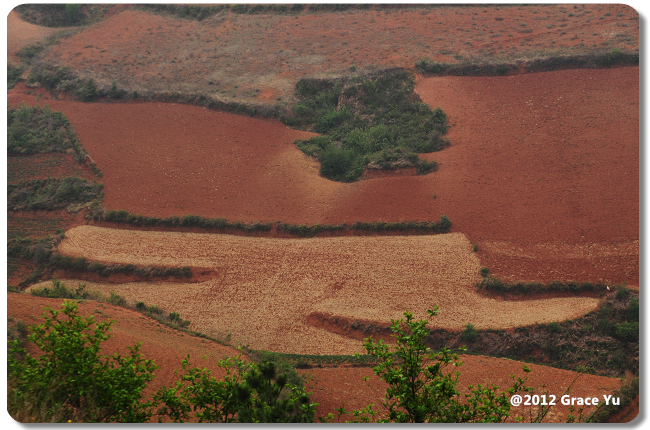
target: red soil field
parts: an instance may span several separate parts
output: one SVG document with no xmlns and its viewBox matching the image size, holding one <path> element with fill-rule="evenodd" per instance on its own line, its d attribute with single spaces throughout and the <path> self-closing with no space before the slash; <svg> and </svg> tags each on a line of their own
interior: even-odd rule
<svg viewBox="0 0 650 430">
<path fill-rule="evenodd" d="M 134 10 L 121 12 L 63 41 L 46 56 L 47 61 L 72 67 L 109 84 L 113 80 L 130 89 L 152 89 L 168 91 L 199 90 L 217 98 L 276 103 L 279 95 L 283 102 L 292 98 L 294 82 L 302 76 L 346 71 L 352 65 L 359 67 L 412 67 L 422 58 L 453 62 L 471 58 L 530 57 L 543 52 L 571 52 L 595 49 L 638 49 L 639 31 L 638 13 L 628 6 L 619 4 L 595 5 L 469 6 L 460 5 L 406 10 L 353 10 L 336 13 L 304 13 L 296 15 L 270 15 L 221 13 L 198 22 Z"/>
<path fill-rule="evenodd" d="M 431 106 L 442 106 L 450 119 L 452 148 L 427 156 L 441 163 L 440 171 L 433 177 L 438 200 L 454 224 L 454 228 L 465 233 L 485 251 L 482 260 L 497 275 L 506 278 L 546 280 L 561 279 L 566 276 L 576 279 L 605 280 L 638 284 L 639 194 L 639 69 L 635 67 L 601 70 L 569 70 L 516 76 L 467 78 L 453 77 L 420 78 L 415 91 Z M 567 252 L 570 245 L 578 245 L 572 252 Z"/>
<path fill-rule="evenodd" d="M 206 365 L 201 357 L 205 355 L 212 360 L 220 360 L 227 356 L 233 357 L 239 354 L 238 350 L 213 341 L 196 337 L 168 327 L 135 311 L 107 304 L 90 301 L 80 301 L 78 305 L 82 317 L 93 315 L 96 322 L 113 320 L 111 338 L 103 344 L 102 354 L 110 354 L 117 352 L 124 354 L 128 353 L 127 347 L 142 341 L 141 353 L 145 358 L 153 359 L 160 368 L 155 373 L 156 378 L 150 383 L 150 394 L 165 385 L 169 386 L 178 379 L 174 374 L 174 370 L 180 369 L 182 361 L 189 353 L 194 365 Z M 59 311 L 64 300 L 43 298 L 21 293 L 7 293 L 7 316 L 21 320 L 29 326 L 43 323 L 43 310 L 46 306 Z"/>
<path fill-rule="evenodd" d="M 109 354 L 116 352 L 127 354 L 127 347 L 142 341 L 141 353 L 145 358 L 154 359 L 159 368 L 155 373 L 156 378 L 150 383 L 146 393 L 151 394 L 163 386 L 169 386 L 179 378 L 173 372 L 180 367 L 181 360 L 190 354 L 192 364 L 210 367 L 210 363 L 228 356 L 233 357 L 240 353 L 236 349 L 203 339 L 169 328 L 135 311 L 111 305 L 88 301 L 78 302 L 80 313 L 84 318 L 92 314 L 97 322 L 113 320 L 111 338 L 104 343 L 102 353 Z M 361 408 L 371 403 L 379 405 L 385 394 L 385 384 L 373 375 L 371 368 L 340 368 L 308 369 L 299 371 L 308 379 L 308 390 L 312 392 L 311 400 L 320 404 L 317 409 L 317 416 L 325 415 L 345 403 L 347 409 Z M 510 385 L 509 374 L 524 376 L 521 362 L 487 357 L 461 356 L 464 365 L 459 368 L 461 375 L 459 387 L 490 382 L 503 387 Z M 7 293 L 7 317 L 22 320 L 29 326 L 42 323 L 43 308 L 48 306 L 56 310 L 61 309 L 62 300 L 37 297 L 26 294 Z M 527 385 L 537 389 L 537 393 L 541 394 L 546 391 L 559 397 L 576 377 L 575 372 L 529 364 L 531 371 Z M 618 379 L 581 374 L 571 389 L 570 394 L 574 396 L 588 396 L 609 394 L 621 385 Z M 566 406 L 558 405 L 551 410 L 547 422 L 564 421 L 568 412 Z M 512 408 L 512 414 L 524 414 L 525 408 Z M 365 376 L 371 377 L 367 383 L 362 381 Z M 204 355 L 208 357 L 207 361 L 200 359 Z M 215 376 L 222 375 L 216 369 Z"/>
</svg>

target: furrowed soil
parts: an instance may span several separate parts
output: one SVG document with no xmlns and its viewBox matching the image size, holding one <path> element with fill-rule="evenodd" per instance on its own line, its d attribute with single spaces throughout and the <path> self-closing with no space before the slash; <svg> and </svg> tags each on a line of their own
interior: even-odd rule
<svg viewBox="0 0 650 430">
<path fill-rule="evenodd" d="M 585 297 L 559 298 L 512 302 L 480 296 L 473 285 L 479 280 L 479 261 L 468 240 L 460 233 L 430 236 L 349 237 L 303 239 L 277 239 L 189 233 L 128 231 L 81 225 L 66 232 L 66 237 L 58 247 L 61 253 L 97 261 L 136 265 L 197 266 L 214 269 L 217 275 L 213 280 L 200 283 L 167 283 L 145 282 L 111 285 L 88 282 L 88 288 L 116 292 L 132 302 L 140 301 L 172 311 L 180 311 L 183 318 L 191 320 L 193 329 L 223 335 L 231 333 L 234 344 L 249 344 L 252 348 L 300 354 L 351 354 L 363 352 L 360 340 L 349 338 L 310 324 L 307 320 L 309 313 L 318 312 L 346 318 L 385 322 L 392 318 L 399 319 L 405 309 L 412 309 L 418 318 L 426 318 L 426 309 L 438 304 L 443 312 L 432 321 L 433 327 L 460 330 L 469 322 L 479 328 L 507 328 L 574 318 L 596 309 L 599 299 Z"/>
<path fill-rule="evenodd" d="M 78 302 L 80 315 L 86 317 L 92 315 L 97 322 L 114 321 L 110 339 L 103 344 L 102 354 L 128 353 L 127 347 L 142 341 L 141 354 L 148 359 L 153 359 L 160 368 L 155 371 L 155 378 L 149 385 L 145 394 L 150 395 L 162 387 L 172 385 L 178 378 L 173 371 L 180 368 L 182 360 L 189 354 L 191 365 L 211 367 L 215 377 L 223 377 L 223 371 L 212 366 L 215 361 L 238 355 L 237 349 L 206 339 L 199 338 L 163 325 L 133 310 L 87 300 Z M 310 369 L 299 371 L 307 380 L 308 391 L 312 391 L 311 402 L 319 403 L 316 416 L 325 416 L 344 401 L 347 409 L 362 408 L 372 403 L 379 405 L 384 397 L 386 385 L 373 375 L 371 368 L 339 367 L 341 368 Z M 509 374 L 523 375 L 521 362 L 487 357 L 461 356 L 465 366 L 461 367 L 460 388 L 477 381 L 490 382 L 506 388 L 511 382 Z M 37 297 L 26 294 L 7 293 L 8 317 L 25 322 L 29 326 L 42 323 L 44 308 L 61 309 L 63 300 Z M 573 372 L 529 364 L 531 370 L 527 384 L 541 394 L 545 391 L 560 396 L 577 375 Z M 621 385 L 618 379 L 581 374 L 571 389 L 571 395 L 580 396 L 609 394 Z M 566 407 L 558 405 L 550 412 L 548 422 L 564 421 L 567 413 Z M 521 413 L 527 409 L 520 408 L 514 413 Z M 365 376 L 369 377 L 368 382 L 362 382 Z M 35 352 L 35 348 L 30 346 L 30 353 Z"/>
</svg>

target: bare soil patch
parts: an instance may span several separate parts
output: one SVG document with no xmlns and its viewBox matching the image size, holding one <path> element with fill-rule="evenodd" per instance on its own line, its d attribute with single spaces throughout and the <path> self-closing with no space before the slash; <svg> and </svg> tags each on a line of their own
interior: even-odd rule
<svg viewBox="0 0 650 430">
<path fill-rule="evenodd" d="M 304 13 L 296 15 L 276 15 L 220 13 L 199 22 L 133 10 L 121 12 L 62 42 L 46 57 L 47 61 L 69 66 L 104 81 L 116 80 L 123 86 L 171 91 L 201 91 L 219 99 L 270 103 L 285 102 L 293 98 L 293 83 L 302 76 L 345 72 L 350 67 L 395 66 L 412 67 L 423 57 L 456 63 L 474 57 L 487 58 L 532 56 L 534 52 L 572 52 L 593 49 L 638 49 L 639 23 L 637 13 L 627 5 L 580 5 L 482 6 L 471 7 L 456 5 L 446 7 L 399 10 L 354 10 L 338 13 Z"/>
<path fill-rule="evenodd" d="M 208 333 L 232 333 L 233 341 L 272 351 L 311 354 L 349 354 L 360 352 L 361 342 L 309 324 L 306 317 L 313 312 L 327 313 L 347 318 L 384 322 L 392 318 L 398 319 L 406 309 L 411 309 L 420 318 L 426 318 L 426 309 L 439 304 L 443 313 L 433 321 L 436 327 L 460 330 L 469 322 L 480 328 L 507 328 L 578 317 L 597 307 L 598 299 L 582 297 L 572 298 L 553 298 L 535 301 L 510 302 L 484 297 L 475 292 L 474 285 L 478 279 L 479 261 L 464 235 L 457 233 L 433 236 L 349 237 L 306 239 L 276 239 L 191 233 L 126 231 L 87 226 L 82 226 L 66 232 L 66 237 L 59 247 L 60 253 L 101 261 L 138 265 L 195 266 L 212 268 L 218 273 L 215 279 L 198 284 L 145 282 L 114 285 L 87 283 L 90 289 L 113 290 L 131 301 L 142 301 L 181 313 L 184 318 L 192 321 L 192 327 Z"/>
<path fill-rule="evenodd" d="M 454 223 L 454 230 L 466 233 L 472 242 L 478 242 L 482 262 L 497 277 L 543 281 L 566 279 L 638 283 L 639 194 L 638 67 L 602 70 L 572 70 L 502 77 L 438 77 L 419 80 L 415 91 L 431 106 L 443 106 L 450 119 L 449 137 L 453 146 L 435 156 L 441 167 L 433 178 L 439 204 Z"/>
</svg>

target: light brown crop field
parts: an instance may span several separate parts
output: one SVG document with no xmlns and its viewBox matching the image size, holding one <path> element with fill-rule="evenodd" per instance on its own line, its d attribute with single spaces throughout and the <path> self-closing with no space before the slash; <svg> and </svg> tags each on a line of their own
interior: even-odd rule
<svg viewBox="0 0 650 430">
<path fill-rule="evenodd" d="M 133 302 L 140 301 L 172 311 L 180 311 L 183 318 L 191 320 L 195 329 L 224 335 L 231 332 L 235 344 L 249 344 L 254 348 L 302 354 L 352 354 L 362 352 L 361 342 L 310 325 L 304 320 L 311 312 L 321 312 L 346 318 L 385 322 L 392 318 L 399 319 L 405 309 L 412 309 L 417 317 L 425 318 L 427 310 L 438 304 L 443 311 L 432 323 L 437 327 L 460 330 L 469 322 L 480 328 L 508 328 L 574 318 L 593 310 L 599 301 L 589 297 L 557 298 L 514 302 L 497 300 L 479 295 L 473 286 L 479 279 L 479 261 L 466 237 L 458 233 L 430 236 L 369 237 L 347 237 L 304 239 L 275 239 L 189 233 L 128 231 L 88 226 L 80 226 L 66 232 L 66 237 L 59 247 L 60 252 L 99 261 L 125 264 L 210 267 L 218 273 L 216 279 L 196 284 L 168 283 L 88 284 L 88 289 L 112 290 Z"/>
</svg>

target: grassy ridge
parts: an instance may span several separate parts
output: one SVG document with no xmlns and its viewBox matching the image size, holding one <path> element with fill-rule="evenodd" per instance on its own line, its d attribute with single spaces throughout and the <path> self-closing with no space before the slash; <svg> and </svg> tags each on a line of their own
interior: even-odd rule
<svg viewBox="0 0 650 430">
<path fill-rule="evenodd" d="M 527 295 L 551 293 L 573 293 L 577 294 L 582 293 L 606 293 L 610 290 L 608 284 L 597 282 L 598 283 L 587 282 L 565 281 L 554 281 L 546 284 L 535 282 L 528 283 L 522 282 L 513 282 L 515 283 L 504 282 L 496 278 L 487 276 L 475 285 L 478 291 L 485 291 L 500 294 L 520 294 Z"/>
<path fill-rule="evenodd" d="M 441 76 L 449 75 L 456 76 L 489 76 L 515 74 L 523 72 L 532 73 L 567 69 L 588 68 L 598 68 L 631 65 L 639 65 L 639 52 L 624 52 L 616 47 L 609 51 L 596 52 L 583 54 L 563 55 L 551 55 L 529 59 L 517 59 L 502 61 L 491 61 L 484 59 L 474 61 L 470 60 L 460 63 L 449 63 L 439 62 L 424 58 L 415 64 L 416 70 L 422 74 Z"/>
<path fill-rule="evenodd" d="M 315 224 L 311 225 L 301 224 L 289 224 L 278 221 L 274 224 L 256 222 L 246 223 L 239 221 L 231 222 L 223 218 L 207 218 L 197 215 L 188 214 L 182 217 L 172 216 L 164 218 L 150 217 L 133 214 L 125 210 L 105 210 L 98 206 L 91 207 L 89 217 L 94 220 L 128 224 L 137 226 L 150 227 L 196 227 L 208 230 L 230 230 L 250 233 L 263 232 L 271 232 L 274 225 L 276 231 L 295 235 L 301 237 L 312 237 L 320 233 L 343 233 L 351 231 L 376 233 L 387 232 L 403 232 L 423 234 L 448 233 L 451 227 L 451 221 L 446 215 L 442 215 L 439 221 L 377 222 L 357 222 L 350 224 Z"/>
</svg>

